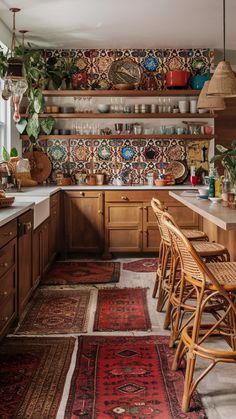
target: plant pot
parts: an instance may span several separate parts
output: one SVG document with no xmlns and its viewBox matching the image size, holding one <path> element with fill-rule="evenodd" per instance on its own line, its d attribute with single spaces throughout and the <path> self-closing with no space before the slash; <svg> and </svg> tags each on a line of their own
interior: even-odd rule
<svg viewBox="0 0 236 419">
<path fill-rule="evenodd" d="M 166 83 L 166 87 L 169 88 L 182 88 L 187 87 L 190 77 L 190 72 L 185 70 L 175 70 L 173 71 L 168 71 L 165 76 Z"/>
</svg>

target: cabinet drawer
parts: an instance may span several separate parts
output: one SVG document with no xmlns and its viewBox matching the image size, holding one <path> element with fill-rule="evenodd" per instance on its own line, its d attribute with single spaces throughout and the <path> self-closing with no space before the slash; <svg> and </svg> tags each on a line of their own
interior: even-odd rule
<svg viewBox="0 0 236 419">
<path fill-rule="evenodd" d="M 2 308 L 8 299 L 15 295 L 16 284 L 15 271 L 15 267 L 12 268 L 6 275 L 1 278 L 0 283 L 0 306 L 1 308 L 0 315 L 1 317 L 2 309 Z"/>
<path fill-rule="evenodd" d="M 15 237 L 16 237 L 17 233 L 17 219 L 14 220 L 8 223 L 0 228 L 0 247 L 2 247 Z"/>
<path fill-rule="evenodd" d="M 105 198 L 106 202 L 135 202 L 150 201 L 157 194 L 155 194 L 151 191 L 138 191 L 140 190 L 133 191 L 127 190 L 129 191 L 123 190 L 125 191 L 111 191 L 105 192 Z"/>
<path fill-rule="evenodd" d="M 16 260 L 16 239 L 14 239 L 0 250 L 0 287 L 1 285 L 1 277 L 15 264 Z"/>
<path fill-rule="evenodd" d="M 0 335 L 3 334 L 3 333 L 7 327 L 16 316 L 16 310 L 15 297 L 16 296 L 12 295 L 7 300 L 5 304 L 1 306 L 0 319 Z"/>
<path fill-rule="evenodd" d="M 60 196 L 60 192 L 58 192 L 54 194 L 50 197 L 50 207 L 54 207 L 52 206 L 59 204 Z"/>
</svg>

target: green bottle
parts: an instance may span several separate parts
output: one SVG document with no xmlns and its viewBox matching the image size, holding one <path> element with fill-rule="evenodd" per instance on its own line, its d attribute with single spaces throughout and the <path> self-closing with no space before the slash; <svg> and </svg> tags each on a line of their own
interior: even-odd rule
<svg viewBox="0 0 236 419">
<path fill-rule="evenodd" d="M 215 197 L 215 178 L 213 177 L 209 177 L 209 197 Z"/>
</svg>

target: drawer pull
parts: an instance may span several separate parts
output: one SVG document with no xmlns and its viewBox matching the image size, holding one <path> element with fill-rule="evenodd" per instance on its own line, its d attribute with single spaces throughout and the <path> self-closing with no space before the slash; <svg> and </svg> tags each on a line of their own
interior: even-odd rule
<svg viewBox="0 0 236 419">
<path fill-rule="evenodd" d="M 146 206 L 144 206 L 143 209 L 146 210 L 149 208 Z"/>
<path fill-rule="evenodd" d="M 8 294 L 8 292 L 6 291 L 4 291 L 0 293 L 1 298 L 2 297 L 6 297 Z"/>
<path fill-rule="evenodd" d="M 121 196 L 121 199 L 124 200 L 128 200 L 128 197 L 126 196 Z"/>
<path fill-rule="evenodd" d="M 8 267 L 8 263 L 6 262 L 4 262 L 0 264 L 0 267 L 3 268 L 7 268 Z"/>
<path fill-rule="evenodd" d="M 9 318 L 8 316 L 4 316 L 6 317 L 2 317 L 0 318 L 1 322 L 6 322 L 10 319 Z"/>
<path fill-rule="evenodd" d="M 83 192 L 78 193 L 82 196 L 84 196 L 86 194 Z"/>
<path fill-rule="evenodd" d="M 102 210 L 98 210 L 98 214 L 103 214 L 103 211 Z"/>
<path fill-rule="evenodd" d="M 5 235 L 3 236 L 12 236 L 13 234 L 13 232 L 11 231 L 3 234 Z"/>
</svg>

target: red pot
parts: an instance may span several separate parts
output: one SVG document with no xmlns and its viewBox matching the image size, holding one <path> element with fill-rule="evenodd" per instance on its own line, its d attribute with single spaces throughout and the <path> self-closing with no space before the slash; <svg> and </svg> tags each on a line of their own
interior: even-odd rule
<svg viewBox="0 0 236 419">
<path fill-rule="evenodd" d="M 165 76 L 166 84 L 167 89 L 169 87 L 186 87 L 190 78 L 190 72 L 185 70 L 175 70 L 173 71 L 168 71 Z"/>
</svg>

